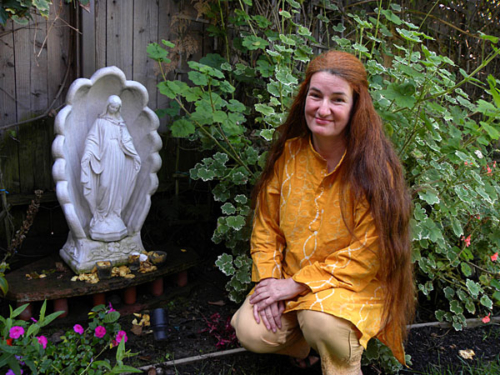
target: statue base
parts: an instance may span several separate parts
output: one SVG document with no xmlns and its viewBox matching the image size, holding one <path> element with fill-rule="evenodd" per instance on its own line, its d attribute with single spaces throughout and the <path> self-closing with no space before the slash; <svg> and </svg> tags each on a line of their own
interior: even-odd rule
<svg viewBox="0 0 500 375">
<path fill-rule="evenodd" d="M 106 242 L 96 241 L 86 238 L 82 239 L 74 238 L 70 231 L 67 241 L 59 253 L 61 257 L 76 274 L 91 272 L 98 261 L 110 261 L 113 266 L 123 265 L 128 263 L 128 256 L 132 253 L 136 252 L 140 253 L 145 251 L 141 239 L 140 232 L 128 236 L 118 241 L 112 242 Z"/>
</svg>

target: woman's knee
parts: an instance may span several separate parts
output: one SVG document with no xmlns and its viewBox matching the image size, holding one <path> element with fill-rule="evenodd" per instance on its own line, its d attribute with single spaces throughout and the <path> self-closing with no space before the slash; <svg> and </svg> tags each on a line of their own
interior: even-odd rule
<svg viewBox="0 0 500 375">
<path fill-rule="evenodd" d="M 359 342 L 358 331 L 356 327 L 350 322 L 344 319 L 336 317 L 332 315 L 320 312 L 307 310 L 309 311 L 302 311 L 298 316 L 301 329 L 308 343 L 319 352 L 324 352 L 334 356 L 338 360 L 345 362 L 358 361 L 361 357 L 363 349 Z"/>
</svg>

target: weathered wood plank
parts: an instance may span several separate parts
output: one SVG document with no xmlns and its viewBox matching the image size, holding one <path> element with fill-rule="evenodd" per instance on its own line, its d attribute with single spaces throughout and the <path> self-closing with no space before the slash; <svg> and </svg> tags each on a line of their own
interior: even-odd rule
<svg viewBox="0 0 500 375">
<path fill-rule="evenodd" d="M 31 86 L 31 76 L 30 74 L 32 43 L 30 43 L 30 29 L 26 27 L 24 28 L 17 28 L 14 34 L 15 72 L 16 86 L 16 102 L 17 116 L 16 121 L 25 120 L 30 115 L 31 107 L 30 109 L 31 96 L 30 92 Z"/>
<path fill-rule="evenodd" d="M 2 35 L 0 38 L 0 125 L 7 125 L 16 122 L 15 80 L 15 71 L 14 48 L 13 21 L 8 21 L 5 26 L 6 27 L 0 25 L 0 34 Z"/>
<path fill-rule="evenodd" d="M 32 51 L 30 55 L 31 61 L 30 69 L 31 79 L 31 99 L 30 101 L 31 115 L 38 115 L 46 111 L 48 107 L 48 65 L 47 60 L 48 56 L 47 51 L 47 42 L 46 38 L 47 34 L 47 20 L 43 17 L 37 14 L 32 14 L 33 19 L 30 23 L 30 39 Z"/>
<path fill-rule="evenodd" d="M 48 38 L 47 42 L 48 62 L 48 103 L 50 106 L 55 99 L 54 108 L 60 107 L 65 101 L 64 91 L 56 98 L 62 84 L 69 86 L 70 82 L 63 82 L 66 72 L 69 67 L 70 43 L 70 29 L 67 23 L 69 23 L 69 4 L 54 2 L 50 8 Z"/>
<path fill-rule="evenodd" d="M 81 37 L 82 43 L 82 73 L 84 78 L 90 78 L 96 69 L 96 0 L 92 0 L 89 2 L 90 8 L 90 12 L 82 11 L 82 15 L 81 19 L 82 25 L 82 33 Z"/>
<path fill-rule="evenodd" d="M 131 79 L 132 75 L 132 71 L 133 53 L 132 49 L 133 43 L 133 22 L 134 0 L 124 0 L 118 1 L 112 0 L 108 0 L 107 7 L 107 48 L 106 53 L 108 66 L 116 66 L 124 72 L 127 79 Z"/>
<path fill-rule="evenodd" d="M 158 18 L 159 6 L 158 1 L 140 0 L 135 0 L 134 5 L 134 24 L 133 47 L 133 72 L 132 79 L 139 82 L 145 86 L 149 94 L 149 106 L 156 110 L 157 92 L 157 77 L 155 72 L 156 62 L 148 58 L 146 51 L 148 44 L 153 42 L 157 42 L 158 38 Z"/>
<path fill-rule="evenodd" d="M 94 4 L 94 13 L 90 15 L 95 18 L 95 65 L 94 70 L 97 70 L 106 66 L 107 64 L 106 52 L 107 44 L 107 38 L 106 34 L 107 26 L 107 0 L 93 0 Z M 92 74 L 95 72 L 91 72 L 91 76 Z"/>
</svg>

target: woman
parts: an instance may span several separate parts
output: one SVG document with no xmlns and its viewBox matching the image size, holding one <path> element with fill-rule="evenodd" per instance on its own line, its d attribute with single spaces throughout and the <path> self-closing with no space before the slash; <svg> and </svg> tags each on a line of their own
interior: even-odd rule
<svg viewBox="0 0 500 375">
<path fill-rule="evenodd" d="M 305 368 L 319 359 L 309 355 L 311 347 L 319 353 L 323 374 L 361 374 L 361 355 L 369 340 L 375 336 L 389 346 L 398 360 L 404 364 L 403 340 L 414 309 L 414 289 L 410 250 L 409 225 L 411 206 L 399 160 L 384 134 L 381 121 L 375 111 L 369 94 L 366 72 L 361 62 L 350 53 L 331 51 L 316 57 L 308 66 L 305 77 L 285 123 L 278 129 L 279 137 L 270 151 L 266 166 L 259 182 L 254 189 L 255 214 L 251 242 L 251 253 L 253 261 L 252 280 L 257 283 L 252 293 L 233 317 L 232 324 L 242 345 L 254 352 L 284 354 L 293 358 L 292 364 Z"/>
</svg>

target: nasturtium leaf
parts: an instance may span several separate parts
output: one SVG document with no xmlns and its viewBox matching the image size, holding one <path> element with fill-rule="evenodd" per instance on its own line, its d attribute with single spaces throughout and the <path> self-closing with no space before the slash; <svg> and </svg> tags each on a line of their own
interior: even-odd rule
<svg viewBox="0 0 500 375">
<path fill-rule="evenodd" d="M 225 254 L 219 255 L 219 256 L 215 262 L 215 263 L 220 270 L 227 276 L 232 276 L 236 271 L 236 270 L 233 265 L 233 256 L 229 254 L 223 253 Z"/>
<path fill-rule="evenodd" d="M 170 129 L 172 133 L 172 136 L 180 138 L 184 138 L 189 136 L 193 134 L 195 131 L 195 126 L 191 121 L 184 119 L 180 119 L 176 121 L 171 125 Z"/>
<path fill-rule="evenodd" d="M 232 203 L 227 202 L 222 206 L 221 207 L 222 213 L 226 215 L 231 215 L 235 213 L 236 213 L 236 209 Z"/>
<path fill-rule="evenodd" d="M 450 301 L 450 311 L 451 311 L 456 314 L 462 314 L 463 312 L 463 308 L 461 304 L 458 300 L 454 300 Z"/>
<path fill-rule="evenodd" d="M 244 104 L 239 101 L 235 99 L 230 99 L 228 104 L 226 106 L 229 111 L 234 112 L 244 112 L 246 108 Z"/>
<path fill-rule="evenodd" d="M 202 86 L 207 86 L 208 84 L 208 79 L 207 75 L 196 71 L 191 71 L 187 73 L 189 78 L 195 85 Z"/>
<path fill-rule="evenodd" d="M 500 132 L 491 125 L 483 121 L 480 121 L 481 127 L 486 131 L 490 138 L 494 140 L 498 140 L 500 137 Z"/>
<path fill-rule="evenodd" d="M 146 52 L 147 50 L 148 57 L 154 60 L 161 62 L 169 62 L 171 61 L 167 58 L 168 54 L 168 51 L 166 50 L 157 43 L 150 43 L 147 47 Z"/>
<path fill-rule="evenodd" d="M 469 277 L 472 275 L 472 269 L 467 263 L 463 262 L 461 264 L 461 269 L 464 276 Z"/>
<path fill-rule="evenodd" d="M 250 50 L 265 49 L 269 44 L 267 41 L 259 37 L 251 35 L 252 36 L 246 36 L 243 41 L 242 44 L 244 46 L 248 49 Z"/>
<path fill-rule="evenodd" d="M 467 279 L 466 282 L 466 286 L 472 296 L 476 298 L 481 290 L 481 288 L 479 284 L 469 279 Z"/>
<path fill-rule="evenodd" d="M 480 300 L 480 303 L 484 306 L 491 310 L 493 307 L 493 303 L 491 299 L 486 295 L 483 295 Z"/>
</svg>

